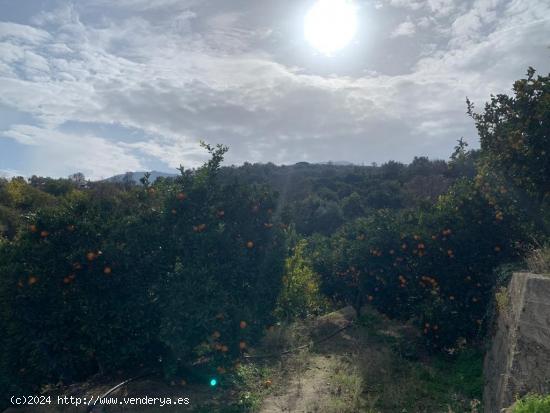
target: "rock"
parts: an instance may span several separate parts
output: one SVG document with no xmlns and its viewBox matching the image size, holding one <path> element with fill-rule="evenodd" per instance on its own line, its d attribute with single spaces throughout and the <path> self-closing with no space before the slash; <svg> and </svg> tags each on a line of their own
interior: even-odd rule
<svg viewBox="0 0 550 413">
<path fill-rule="evenodd" d="M 550 277 L 528 273 L 515 273 L 507 289 L 508 299 L 507 307 L 500 310 L 496 331 L 484 363 L 485 388 L 484 393 L 484 413 L 499 413 L 513 404 L 516 399 L 530 392 L 543 394 L 550 393 Z"/>
</svg>

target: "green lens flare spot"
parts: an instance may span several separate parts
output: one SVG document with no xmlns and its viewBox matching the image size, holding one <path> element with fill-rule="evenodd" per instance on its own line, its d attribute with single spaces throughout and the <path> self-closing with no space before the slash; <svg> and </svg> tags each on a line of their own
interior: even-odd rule
<svg viewBox="0 0 550 413">
<path fill-rule="evenodd" d="M 210 381 L 210 386 L 215 387 L 218 383 L 217 379 L 216 378 L 212 378 Z"/>
</svg>

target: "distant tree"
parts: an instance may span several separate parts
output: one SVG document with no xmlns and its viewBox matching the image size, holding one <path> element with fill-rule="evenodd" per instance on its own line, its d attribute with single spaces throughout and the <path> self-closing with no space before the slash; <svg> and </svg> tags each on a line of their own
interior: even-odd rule
<svg viewBox="0 0 550 413">
<path fill-rule="evenodd" d="M 78 172 L 69 176 L 69 180 L 73 181 L 78 187 L 82 187 L 86 186 L 86 180 L 85 176 L 82 172 Z"/>
</svg>

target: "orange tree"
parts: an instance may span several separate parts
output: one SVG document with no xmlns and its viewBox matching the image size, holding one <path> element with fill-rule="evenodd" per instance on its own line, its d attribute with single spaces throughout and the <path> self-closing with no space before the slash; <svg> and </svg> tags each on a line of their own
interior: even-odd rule
<svg viewBox="0 0 550 413">
<path fill-rule="evenodd" d="M 400 212 L 381 211 L 346 226 L 329 240 L 316 242 L 318 252 L 314 253 L 315 269 L 321 274 L 325 293 L 337 300 L 351 304 L 357 309 L 368 303 L 389 316 L 405 320 L 412 320 L 422 328 L 428 346 L 436 348 L 453 347 L 459 339 L 473 340 L 483 330 L 494 284 L 493 270 L 500 262 L 514 258 L 517 252 L 515 242 L 521 237 L 507 221 L 501 220 L 470 180 L 458 181 L 433 207 L 418 211 Z"/>
<path fill-rule="evenodd" d="M 217 173 L 226 148 L 209 148 L 213 159 L 196 171 L 183 171 L 179 179 L 133 188 L 126 188 L 110 184 L 98 184 L 68 193 L 56 206 L 47 207 L 26 215 L 27 225 L 13 240 L 3 239 L 0 245 L 0 325 L 4 333 L 1 338 L 0 375 L 5 394 L 29 391 L 44 383 L 73 382 L 98 372 L 107 374 L 119 370 L 131 370 L 142 367 L 163 368 L 167 374 L 176 374 L 179 366 L 188 364 L 203 356 L 215 363 L 226 363 L 247 348 L 258 336 L 265 324 L 269 323 L 279 293 L 286 246 L 281 231 L 273 221 L 272 214 L 276 200 L 274 194 L 264 188 L 219 183 Z"/>
<path fill-rule="evenodd" d="M 526 79 L 515 81 L 513 88 L 514 96 L 500 94 L 492 97 L 481 113 L 474 112 L 473 104 L 468 100 L 468 112 L 474 120 L 480 137 L 481 155 L 476 183 L 483 192 L 500 216 L 513 219 L 534 237 L 548 237 L 550 230 L 550 76 L 535 76 L 534 68 L 529 68 Z"/>
</svg>

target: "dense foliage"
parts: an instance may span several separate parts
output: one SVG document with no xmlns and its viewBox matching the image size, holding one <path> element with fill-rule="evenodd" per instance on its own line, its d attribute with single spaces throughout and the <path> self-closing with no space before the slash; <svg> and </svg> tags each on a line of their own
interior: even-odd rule
<svg viewBox="0 0 550 413">
<path fill-rule="evenodd" d="M 498 265 L 518 258 L 531 240 L 542 244 L 548 236 L 549 158 L 546 153 L 550 148 L 550 110 L 549 77 L 534 78 L 534 71 L 530 68 L 527 79 L 515 82 L 513 97 L 502 95 L 493 98 L 481 114 L 474 113 L 472 104 L 468 101 L 468 110 L 475 121 L 481 138 L 482 150 L 478 153 L 467 152 L 464 140 L 460 140 L 448 166 L 449 170 L 464 170 L 464 165 L 471 165 L 473 156 L 478 159 L 479 169 L 473 180 L 466 176 L 456 181 L 433 205 L 424 205 L 413 210 L 382 210 L 348 224 L 329 239 L 316 238 L 312 253 L 316 256 L 315 268 L 322 276 L 324 291 L 335 299 L 352 304 L 358 309 L 369 301 L 381 311 L 393 317 L 415 321 L 423 330 L 427 341 L 432 347 L 452 350 L 480 336 L 486 323 L 496 281 L 494 270 Z"/>
<path fill-rule="evenodd" d="M 246 349 L 272 319 L 272 312 L 279 294 L 285 247 L 280 228 L 272 221 L 273 194 L 264 188 L 250 186 L 220 185 L 216 176 L 225 148 L 209 148 L 213 156 L 211 161 L 197 171 L 182 171 L 182 175 L 171 183 L 162 182 L 128 190 L 111 185 L 99 184 L 85 190 L 75 188 L 52 205 L 37 209 L 25 217 L 27 223 L 13 240 L 4 240 L 0 249 L 0 289 L 1 303 L 0 322 L 2 327 L 0 369 L 3 391 L 7 393 L 29 390 L 41 383 L 74 382 L 97 372 L 104 373 L 139 367 L 162 367 L 168 375 L 176 374 L 178 368 L 203 356 L 219 367 Z"/>
</svg>

